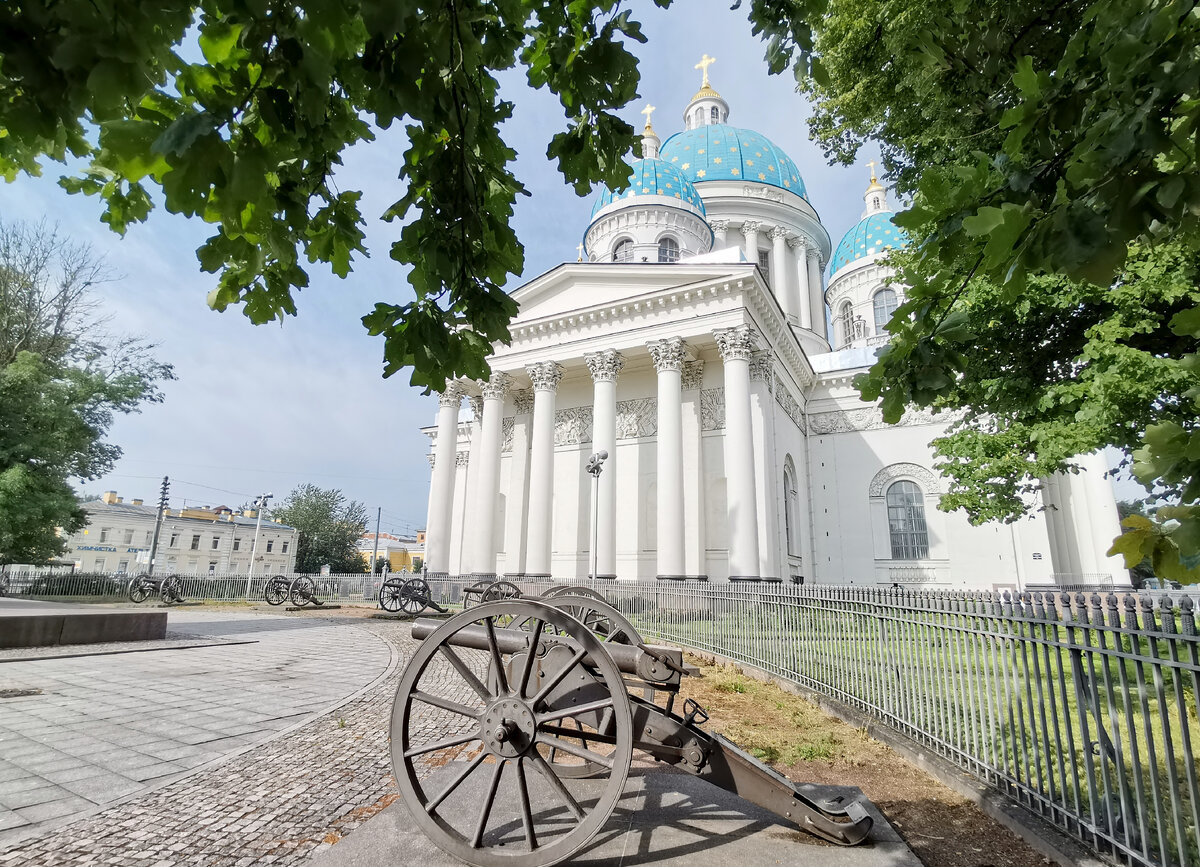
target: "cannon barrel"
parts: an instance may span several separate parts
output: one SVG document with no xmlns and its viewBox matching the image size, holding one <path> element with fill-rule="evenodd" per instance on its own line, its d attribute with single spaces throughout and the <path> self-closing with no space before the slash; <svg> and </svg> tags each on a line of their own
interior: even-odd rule
<svg viewBox="0 0 1200 867">
<path fill-rule="evenodd" d="M 652 645 L 635 646 L 615 643 L 602 645 L 623 674 L 631 675 L 649 683 L 664 684 L 678 684 L 680 673 L 684 669 L 681 649 Z M 524 652 L 528 649 L 533 633 L 521 629 L 495 628 L 497 648 L 501 654 L 512 654 Z M 479 650 L 490 650 L 488 631 L 481 625 L 473 624 L 458 629 L 447 642 L 455 646 Z M 418 640 L 426 639 L 441 625 L 441 621 L 421 617 L 413 622 L 412 637 Z M 542 634 L 539 643 L 546 646 L 570 643 L 569 639 L 550 634 Z M 583 660 L 587 664 L 593 664 L 586 655 Z"/>
</svg>

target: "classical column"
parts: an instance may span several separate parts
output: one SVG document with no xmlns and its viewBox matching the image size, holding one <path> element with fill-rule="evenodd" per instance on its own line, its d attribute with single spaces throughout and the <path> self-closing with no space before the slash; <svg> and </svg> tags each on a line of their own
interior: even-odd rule
<svg viewBox="0 0 1200 867">
<path fill-rule="evenodd" d="M 826 328 L 824 292 L 819 252 L 815 247 L 810 247 L 807 252 L 807 259 L 811 324 L 812 330 L 824 339 L 828 340 L 828 334 Z"/>
<path fill-rule="evenodd" d="M 499 490 L 499 469 L 502 440 L 502 420 L 504 399 L 511 379 L 503 372 L 494 372 L 487 382 L 480 382 L 483 405 L 478 482 L 475 505 L 476 518 L 470 531 L 474 536 L 474 556 L 471 564 L 473 577 L 479 580 L 494 578 L 496 574 L 497 543 L 496 524 Z"/>
<path fill-rule="evenodd" d="M 756 504 L 758 519 L 759 575 L 764 580 L 778 581 L 782 574 L 779 543 L 785 535 L 781 530 L 779 509 L 773 506 L 772 497 L 780 485 L 782 461 L 777 458 L 774 419 L 775 364 L 770 350 L 755 352 L 749 362 L 753 447 L 756 487 Z"/>
<path fill-rule="evenodd" d="M 510 461 L 506 492 L 505 526 L 502 530 L 504 542 L 503 549 L 505 556 L 505 577 L 524 577 L 527 568 L 529 501 L 529 469 L 532 433 L 532 416 L 534 404 L 534 394 L 532 389 L 513 389 L 509 396 L 515 411 L 511 440 Z"/>
<path fill-rule="evenodd" d="M 705 536 L 705 483 L 703 449 L 703 360 L 685 361 L 682 373 L 682 431 L 684 474 L 684 507 L 685 573 L 689 579 L 707 580 L 707 552 Z"/>
<path fill-rule="evenodd" d="M 756 344 L 756 334 L 748 325 L 716 330 L 714 334 L 724 365 L 726 423 L 724 448 L 729 529 L 729 580 L 758 580 L 760 576 L 755 470 L 751 413 L 749 363 Z"/>
<path fill-rule="evenodd" d="M 752 264 L 757 265 L 759 261 L 758 254 L 758 236 L 761 223 L 754 221 L 748 221 L 743 223 L 741 230 L 744 237 L 744 252 L 747 260 Z"/>
<path fill-rule="evenodd" d="M 658 579 L 681 579 L 686 577 L 684 550 L 682 429 L 682 393 L 681 378 L 683 365 L 687 352 L 682 338 L 674 337 L 647 343 L 658 375 L 657 408 L 657 575 Z"/>
<path fill-rule="evenodd" d="M 727 245 L 727 232 L 729 225 L 729 221 L 722 219 L 713 219 L 709 224 L 713 231 L 714 235 L 714 239 L 712 249 L 715 250 L 725 249 Z"/>
<path fill-rule="evenodd" d="M 789 321 L 797 320 L 797 312 L 795 308 L 792 289 L 792 282 L 789 278 L 788 258 L 787 253 L 787 230 L 782 227 L 776 227 L 771 230 L 770 235 L 772 242 L 771 288 L 785 315 Z"/>
<path fill-rule="evenodd" d="M 624 357 L 614 349 L 585 355 L 584 359 L 594 381 L 593 430 L 593 451 L 608 451 L 608 458 L 603 467 L 598 482 L 596 578 L 616 579 L 616 382 L 624 363 Z"/>
<path fill-rule="evenodd" d="M 807 260 L 807 241 L 802 237 L 793 238 L 789 243 L 793 250 L 795 259 L 794 266 L 796 274 L 796 312 L 798 316 L 800 327 L 812 330 L 812 311 Z"/>
<path fill-rule="evenodd" d="M 1089 506 L 1093 543 L 1096 547 L 1096 572 L 1111 574 L 1115 585 L 1129 584 L 1129 575 L 1122 556 L 1107 557 L 1107 552 L 1113 541 L 1122 531 L 1114 493 L 1107 475 L 1109 466 L 1102 452 L 1097 451 L 1080 457 L 1079 461 L 1083 468 L 1081 475 Z"/>
<path fill-rule="evenodd" d="M 430 576 L 436 578 L 448 578 L 453 499 L 458 439 L 458 421 L 462 396 L 461 388 L 457 382 L 448 382 L 439 399 L 439 409 L 437 417 L 437 437 L 431 483 L 431 493 L 426 531 L 426 563 Z"/>
<path fill-rule="evenodd" d="M 530 365 L 526 368 L 533 385 L 534 393 L 533 422 L 530 465 L 529 514 L 528 547 L 526 561 L 526 576 L 530 578 L 551 578 L 551 537 L 553 494 L 555 402 L 557 386 L 563 375 L 563 368 L 555 362 L 543 362 Z"/>
<path fill-rule="evenodd" d="M 468 394 L 467 401 L 472 413 L 468 451 L 460 456 L 465 477 L 463 488 L 464 495 L 461 506 L 461 517 L 457 520 L 458 534 L 452 538 L 451 571 L 457 575 L 467 575 L 474 571 L 473 559 L 476 555 L 475 537 L 469 528 L 473 527 L 477 507 L 483 436 L 483 397 L 477 394 Z"/>
</svg>

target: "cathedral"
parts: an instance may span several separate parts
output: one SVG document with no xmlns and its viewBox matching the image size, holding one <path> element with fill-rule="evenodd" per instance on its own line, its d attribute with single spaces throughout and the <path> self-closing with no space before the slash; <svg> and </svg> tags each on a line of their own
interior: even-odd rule
<svg viewBox="0 0 1200 867">
<path fill-rule="evenodd" d="M 888 338 L 884 327 L 903 297 L 903 286 L 890 285 L 885 253 L 906 243 L 873 170 L 861 219 L 834 245 L 808 197 L 800 169 L 782 149 L 757 132 L 729 125 L 730 107 L 709 82 L 706 54 L 701 87 L 683 112 L 683 128 L 662 141 L 646 115 L 641 158 L 633 161 L 628 189 L 599 193 L 575 263 L 564 263 L 516 289 L 511 345 L 494 347 L 488 381 L 452 381 L 440 397 L 436 426 L 430 427 L 432 479 L 426 537 L 426 566 L 430 577 L 691 580 L 1017 589 L 1028 584 L 1129 583 L 1121 560 L 1104 554 L 1120 526 L 1102 455 L 1079 457 L 1082 472 L 1044 479 L 1040 509 L 1018 523 L 971 526 L 963 513 L 936 509 L 945 482 L 935 470 L 930 442 L 946 430 L 946 418 L 911 409 L 898 425 L 886 425 L 877 407 L 862 402 L 852 384 Z"/>
</svg>

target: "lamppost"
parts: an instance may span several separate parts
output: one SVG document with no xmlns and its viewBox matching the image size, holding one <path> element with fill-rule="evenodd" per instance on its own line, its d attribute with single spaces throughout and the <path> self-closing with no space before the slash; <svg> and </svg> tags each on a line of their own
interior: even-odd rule
<svg viewBox="0 0 1200 867">
<path fill-rule="evenodd" d="M 251 589 L 251 585 L 258 548 L 259 536 L 262 518 L 262 513 L 267 504 L 267 500 L 273 498 L 273 493 L 266 493 L 259 496 L 255 501 L 256 515 L 256 526 L 252 550 L 252 555 L 248 573 L 245 595 L 248 603 L 250 599 Z"/>
<path fill-rule="evenodd" d="M 586 472 L 592 476 L 592 524 L 591 547 L 591 578 L 596 581 L 598 572 L 598 491 L 599 477 L 602 471 L 602 465 L 609 455 L 605 449 L 591 455 L 585 468 Z"/>
</svg>

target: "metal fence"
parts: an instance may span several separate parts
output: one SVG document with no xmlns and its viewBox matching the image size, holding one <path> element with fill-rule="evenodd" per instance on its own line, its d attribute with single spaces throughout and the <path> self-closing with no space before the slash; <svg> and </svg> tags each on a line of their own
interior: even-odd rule
<svg viewBox="0 0 1200 867">
<path fill-rule="evenodd" d="M 944 757 L 1115 861 L 1127 864 L 1199 867 L 1200 784 L 1198 780 L 1200 649 L 1193 598 L 1183 594 L 970 593 L 749 584 L 608 581 L 592 584 L 650 639 L 680 644 L 737 660 L 829 696 L 890 727 Z M 9 576 L 9 594 L 112 601 L 124 597 L 128 576 L 59 575 L 35 577 Z M 313 576 L 324 601 L 374 602 L 383 578 L 378 575 Z M 246 576 L 235 576 L 183 576 L 185 597 L 197 600 L 245 600 Z M 433 600 L 445 605 L 461 604 L 469 580 L 430 581 Z M 254 577 L 248 598 L 261 599 L 268 575 Z M 524 594 L 537 595 L 551 584 L 518 582 Z"/>
</svg>

